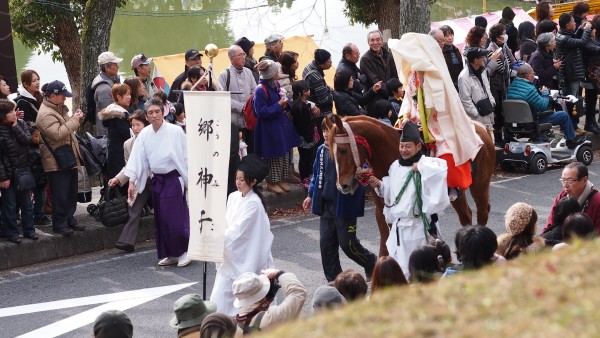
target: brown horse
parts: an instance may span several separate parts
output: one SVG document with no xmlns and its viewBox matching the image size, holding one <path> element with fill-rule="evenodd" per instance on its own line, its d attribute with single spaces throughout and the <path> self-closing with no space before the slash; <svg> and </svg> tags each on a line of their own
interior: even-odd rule
<svg viewBox="0 0 600 338">
<path fill-rule="evenodd" d="M 335 123 L 329 126 L 330 131 L 328 141 L 329 148 L 332 156 L 335 160 L 338 172 L 337 187 L 343 193 L 353 193 L 359 184 L 355 178 L 358 168 L 357 163 L 368 163 L 375 176 L 380 179 L 388 174 L 389 166 L 399 158 L 399 145 L 400 135 L 398 131 L 373 118 L 364 116 L 348 117 L 343 120 L 338 116 L 334 115 Z M 476 124 L 476 131 L 484 143 L 473 163 L 473 180 L 470 191 L 477 208 L 477 224 L 486 225 L 490 209 L 489 198 L 489 187 L 495 164 L 495 149 L 491 137 L 483 128 Z M 383 256 L 388 254 L 385 243 L 389 234 L 389 226 L 386 222 L 383 213 L 383 200 L 373 192 L 371 192 L 376 208 L 376 218 L 380 234 L 380 248 L 379 255 Z M 468 204 L 466 196 L 464 192 L 452 205 L 458 214 L 461 225 L 472 225 L 472 212 Z M 359 156 L 353 156 L 352 142 L 335 142 L 336 137 L 343 137 L 348 134 L 342 123 L 347 123 L 353 135 L 347 136 L 346 141 L 353 137 L 356 141 L 354 150 Z"/>
</svg>

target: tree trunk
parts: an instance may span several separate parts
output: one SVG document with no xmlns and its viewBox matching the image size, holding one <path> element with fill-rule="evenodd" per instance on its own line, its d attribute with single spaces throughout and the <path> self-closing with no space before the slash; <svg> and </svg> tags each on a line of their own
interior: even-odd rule
<svg viewBox="0 0 600 338">
<path fill-rule="evenodd" d="M 81 80 L 79 84 L 79 91 L 81 94 L 81 109 L 85 112 L 88 104 L 85 96 L 85 92 L 87 87 L 98 73 L 99 69 L 97 62 L 98 55 L 108 50 L 110 39 L 110 32 L 118 2 L 117 0 L 104 0 L 100 1 L 94 0 L 88 0 L 86 3 L 81 40 L 81 45 L 86 47 L 81 50 Z"/>
<path fill-rule="evenodd" d="M 399 36 L 405 33 L 409 32 L 422 33 L 426 34 L 431 30 L 430 15 L 431 1 L 421 0 L 400 0 L 400 15 Z"/>
<path fill-rule="evenodd" d="M 81 43 L 78 29 L 74 20 L 66 20 L 57 25 L 54 42 L 59 49 L 61 53 L 68 77 L 73 93 L 72 107 L 74 111 L 79 108 L 81 95 L 79 88 L 80 88 L 80 82 L 81 60 L 80 54 L 81 50 Z M 51 81 L 55 79 L 47 79 Z"/>
<path fill-rule="evenodd" d="M 401 38 L 400 37 L 400 29 L 399 22 L 398 18 L 400 14 L 400 0 L 381 0 L 374 7 L 376 11 L 375 15 L 377 22 L 379 30 L 383 32 L 389 30 L 391 34 L 389 37 L 397 39 Z M 387 38 L 387 34 L 385 34 Z"/>
</svg>

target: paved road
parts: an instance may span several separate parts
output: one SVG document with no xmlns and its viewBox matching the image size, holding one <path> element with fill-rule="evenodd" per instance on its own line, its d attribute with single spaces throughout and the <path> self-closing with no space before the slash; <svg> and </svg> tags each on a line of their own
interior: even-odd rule
<svg viewBox="0 0 600 338">
<path fill-rule="evenodd" d="M 202 263 L 195 262 L 186 268 L 158 267 L 155 249 L 151 241 L 141 246 L 135 253 L 125 254 L 112 250 L 44 264 L 0 272 L 0 337 L 50 337 L 64 333 L 61 337 L 85 337 L 91 334 L 93 321 L 98 313 L 110 308 L 123 308 L 132 320 L 136 337 L 174 337 L 177 331 L 169 327 L 168 322 L 173 315 L 172 306 L 176 299 L 187 293 L 202 293 Z M 325 283 L 321 268 L 318 241 L 318 218 L 306 215 L 299 217 L 281 219 L 271 222 L 275 238 L 272 250 L 277 268 L 295 272 L 308 288 L 311 297 L 317 287 Z M 544 175 L 531 175 L 523 174 L 508 178 L 497 178 L 492 185 L 492 209 L 489 225 L 497 234 L 503 231 L 503 214 L 513 202 L 522 201 L 533 205 L 539 214 L 540 224 L 544 224 L 554 198 L 561 189 L 558 179 L 561 169 L 547 171 Z M 360 221 L 359 236 L 367 248 L 377 253 L 378 236 L 374 222 L 373 209 L 370 205 L 366 217 Z M 451 244 L 458 225 L 454 212 L 450 209 L 441 219 L 445 239 Z M 596 162 L 590 166 L 590 176 L 592 181 L 600 182 L 600 165 Z M 214 265 L 209 264 L 207 288 L 209 295 L 215 275 Z M 362 272 L 359 266 L 348 260 L 342 253 L 342 264 L 344 268 L 353 268 Z M 133 295 L 129 293 L 104 296 L 102 295 L 153 288 Z M 310 297 L 303 309 L 303 317 L 310 314 Z"/>
</svg>

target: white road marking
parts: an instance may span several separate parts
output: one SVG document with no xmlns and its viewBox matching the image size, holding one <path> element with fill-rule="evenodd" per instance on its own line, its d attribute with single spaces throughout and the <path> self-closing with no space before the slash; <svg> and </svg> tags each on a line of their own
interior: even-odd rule
<svg viewBox="0 0 600 338">
<path fill-rule="evenodd" d="M 107 294 L 34 304 L 4 308 L 0 308 L 0 317 L 6 317 L 39 312 L 57 310 L 87 305 L 104 303 L 104 304 L 83 312 L 19 336 L 20 337 L 55 337 L 74 330 L 91 323 L 103 312 L 109 310 L 119 310 L 123 311 L 188 287 L 198 283 L 194 282 L 160 287 L 150 288 Z"/>
<path fill-rule="evenodd" d="M 490 183 L 491 185 L 500 184 L 516 180 L 519 180 L 533 175 L 525 175 L 523 176 L 515 177 L 502 180 L 497 181 L 493 181 Z"/>
</svg>

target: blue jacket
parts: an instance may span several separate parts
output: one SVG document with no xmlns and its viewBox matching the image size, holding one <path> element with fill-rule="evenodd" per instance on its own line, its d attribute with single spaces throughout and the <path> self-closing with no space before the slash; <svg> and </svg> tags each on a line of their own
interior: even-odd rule
<svg viewBox="0 0 600 338">
<path fill-rule="evenodd" d="M 360 185 L 353 194 L 343 194 L 337 190 L 336 183 L 337 177 L 335 163 L 329 154 L 329 150 L 325 143 L 318 148 L 313 168 L 313 175 L 309 185 L 308 194 L 312 199 L 312 213 L 318 215 L 322 215 L 323 204 L 323 200 L 327 200 L 337 202 L 336 209 L 336 216 L 348 218 L 362 217 L 364 215 L 365 193 L 365 188 Z"/>
<path fill-rule="evenodd" d="M 549 102 L 549 98 L 543 98 L 533 84 L 529 81 L 525 79 L 521 78 L 515 78 L 511 85 L 509 86 L 507 94 L 508 99 L 518 100 L 522 100 L 526 101 L 529 105 L 533 113 L 541 112 L 547 110 Z"/>
<path fill-rule="evenodd" d="M 289 150 L 299 145 L 301 141 L 295 129 L 291 120 L 285 113 L 282 107 L 279 105 L 280 95 L 277 87 L 271 88 L 269 82 L 261 79 L 254 93 L 253 105 L 254 109 L 254 113 L 257 119 L 257 123 L 254 130 L 254 149 L 255 153 L 263 158 L 267 159 L 284 156 Z M 263 89 L 262 83 L 268 92 L 268 99 Z"/>
</svg>

